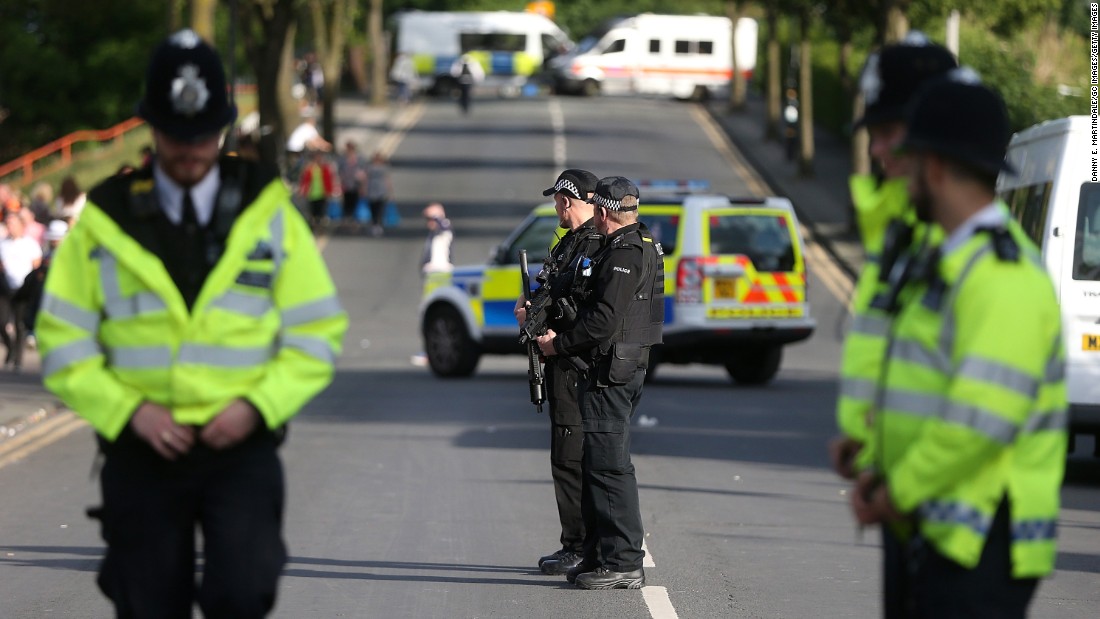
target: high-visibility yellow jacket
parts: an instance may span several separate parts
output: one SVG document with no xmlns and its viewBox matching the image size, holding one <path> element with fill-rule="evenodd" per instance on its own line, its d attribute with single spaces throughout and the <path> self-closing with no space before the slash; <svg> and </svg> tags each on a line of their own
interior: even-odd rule
<svg viewBox="0 0 1100 619">
<path fill-rule="evenodd" d="M 293 206 L 284 183 L 274 179 L 240 212 L 226 239 L 224 253 L 211 270 L 191 311 L 161 261 L 125 232 L 105 210 L 89 200 L 78 223 L 58 249 L 50 267 L 36 329 L 41 353 L 45 385 L 108 440 L 115 440 L 143 400 L 166 406 L 179 424 L 204 425 L 236 398 L 245 398 L 257 407 L 269 429 L 281 426 L 330 382 L 348 320 L 309 228 Z M 135 195 L 154 191 L 151 180 L 134 180 L 128 190 Z"/>
<path fill-rule="evenodd" d="M 1007 497 L 1011 513 L 1013 575 L 1018 578 L 1043 576 L 1053 570 L 1059 494 L 1066 456 L 1066 399 L 1060 311 L 1051 281 L 1026 235 L 1006 214 L 1006 227 L 1021 251 L 1015 261 L 997 256 L 990 233 L 980 232 L 938 260 L 938 283 L 922 283 L 894 320 L 884 378 L 875 413 L 876 463 L 885 475 L 893 503 L 903 513 L 912 514 L 921 534 L 942 554 L 969 569 L 977 564 L 998 504 Z"/>
</svg>

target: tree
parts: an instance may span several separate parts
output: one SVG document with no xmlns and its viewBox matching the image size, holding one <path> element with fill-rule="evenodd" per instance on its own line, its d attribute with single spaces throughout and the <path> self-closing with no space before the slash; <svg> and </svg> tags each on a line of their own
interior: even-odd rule
<svg viewBox="0 0 1100 619">
<path fill-rule="evenodd" d="M 799 93 L 800 97 L 799 132 L 799 171 L 802 176 L 813 176 L 814 140 L 812 70 L 812 46 L 810 36 L 813 15 L 811 3 L 803 1 L 798 8 L 799 32 L 800 41 L 799 46 Z"/>
<path fill-rule="evenodd" d="M 732 67 L 729 98 L 729 108 L 731 112 L 744 110 L 746 101 L 746 86 L 744 74 L 739 65 L 737 55 L 737 38 L 736 34 L 739 21 L 742 15 L 742 3 L 738 0 L 725 0 L 725 6 L 726 14 L 731 22 L 731 47 Z"/>
<path fill-rule="evenodd" d="M 774 2 L 769 2 L 766 9 L 767 35 L 766 43 L 767 65 L 766 85 L 767 95 L 767 116 L 765 138 L 771 140 L 778 140 L 780 135 L 780 119 L 781 111 L 780 88 L 780 51 L 778 35 L 778 16 L 779 10 Z"/>
<path fill-rule="evenodd" d="M 258 148 L 262 162 L 275 165 L 283 159 L 288 124 L 296 120 L 296 110 L 290 96 L 290 76 L 293 61 L 292 44 L 296 29 L 296 13 L 295 0 L 252 0 L 250 5 L 241 8 L 253 17 L 249 23 L 252 27 L 242 27 L 243 40 L 257 81 L 257 105 L 262 129 Z"/>
<path fill-rule="evenodd" d="M 191 0 L 191 27 L 197 34 L 208 42 L 214 45 L 215 39 L 215 14 L 217 6 L 217 0 Z"/>
<path fill-rule="evenodd" d="M 326 140 L 334 143 L 335 135 L 335 117 L 334 104 L 339 92 L 339 85 L 348 30 L 355 21 L 358 3 L 354 0 L 309 0 L 309 10 L 312 24 L 314 46 L 318 56 L 325 86 L 322 98 L 323 114 L 322 132 Z"/>
<path fill-rule="evenodd" d="M 382 0 L 370 0 L 370 13 L 368 29 L 372 55 L 372 78 L 371 83 L 372 103 L 377 106 L 383 105 L 385 101 L 387 80 L 387 51 L 382 28 Z"/>
</svg>

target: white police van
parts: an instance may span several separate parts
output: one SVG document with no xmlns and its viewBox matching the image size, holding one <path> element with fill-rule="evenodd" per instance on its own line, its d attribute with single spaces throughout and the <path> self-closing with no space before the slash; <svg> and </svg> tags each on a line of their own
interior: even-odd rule
<svg viewBox="0 0 1100 619">
<path fill-rule="evenodd" d="M 1067 388 L 1070 407 L 1070 428 L 1072 432 L 1100 435 L 1100 183 L 1096 182 L 1098 147 L 1093 141 L 1091 119 L 1083 115 L 1042 122 L 1013 136 L 1006 159 L 1016 171 L 1016 175 L 1002 174 L 998 181 L 997 192 L 1032 239 L 1041 248 L 1043 262 L 1054 281 L 1062 310 L 1067 358 Z M 1095 450 L 1100 456 L 1100 440 Z"/>
</svg>

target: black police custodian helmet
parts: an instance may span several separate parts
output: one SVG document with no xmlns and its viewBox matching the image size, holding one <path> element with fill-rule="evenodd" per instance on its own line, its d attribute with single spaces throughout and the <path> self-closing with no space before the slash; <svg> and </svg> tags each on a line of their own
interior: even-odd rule
<svg viewBox="0 0 1100 619">
<path fill-rule="evenodd" d="M 931 42 L 921 32 L 913 31 L 900 43 L 888 46 L 870 56 L 861 75 L 859 87 L 866 103 L 864 116 L 855 122 L 857 127 L 905 120 L 906 107 L 924 83 L 957 67 L 956 59 L 948 49 Z"/>
<path fill-rule="evenodd" d="M 908 115 L 906 136 L 899 148 L 909 152 L 931 152 L 994 176 L 1001 171 L 1014 172 L 1005 160 L 1011 132 L 1004 101 L 997 93 L 981 83 L 976 73 L 967 67 L 953 71 L 925 85 L 916 96 Z"/>
<path fill-rule="evenodd" d="M 628 211 L 638 209 L 637 203 L 630 206 L 623 206 L 622 200 L 628 196 L 632 196 L 640 201 L 640 193 L 637 186 L 627 178 L 620 176 L 613 176 L 600 179 L 595 188 L 593 196 L 586 201 L 614 211 Z"/>
<path fill-rule="evenodd" d="M 561 192 L 578 199 L 586 200 L 589 193 L 593 192 L 599 178 L 587 170 L 579 169 L 566 169 L 558 177 L 554 186 L 543 191 L 543 196 L 549 196 Z"/>
<path fill-rule="evenodd" d="M 147 71 L 145 96 L 137 105 L 137 114 L 156 129 L 177 140 L 190 141 L 215 134 L 231 123 L 236 118 L 237 108 L 229 102 L 226 90 L 226 78 L 220 57 L 216 51 L 192 30 L 182 30 L 170 36 L 155 49 Z"/>
</svg>

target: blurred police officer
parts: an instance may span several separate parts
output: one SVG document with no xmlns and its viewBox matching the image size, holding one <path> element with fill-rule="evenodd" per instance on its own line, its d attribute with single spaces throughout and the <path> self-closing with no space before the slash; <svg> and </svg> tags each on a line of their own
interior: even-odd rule
<svg viewBox="0 0 1100 619">
<path fill-rule="evenodd" d="M 45 384 L 97 430 L 102 453 L 103 533 L 107 547 L 98 582 L 121 618 L 190 618 L 196 599 L 206 617 L 251 618 L 266 616 L 275 603 L 277 580 L 287 556 L 281 533 L 285 483 L 277 450 L 286 421 L 329 383 L 347 321 L 316 245 L 277 174 L 242 161 L 218 156 L 220 138 L 237 113 L 228 100 L 221 59 L 191 30 L 174 33 L 153 52 L 138 113 L 151 125 L 157 153 L 154 166 L 106 180 L 91 192 L 79 224 L 59 248 L 50 269 L 38 326 Z M 202 529 L 203 580 L 196 586 L 196 525 Z"/>
<path fill-rule="evenodd" d="M 909 190 L 919 218 L 940 225 L 947 236 L 939 249 L 927 253 L 907 285 L 891 329 L 890 344 L 876 399 L 874 469 L 861 474 L 851 495 L 852 508 L 860 524 L 886 523 L 884 585 L 895 592 L 884 607 L 888 617 L 1024 617 L 1039 578 L 1053 571 L 1060 487 L 1066 455 L 1066 402 L 1061 317 L 1053 286 L 1032 243 L 993 193 L 998 173 L 1007 169 L 1004 160 L 1010 134 L 1004 102 L 971 72 L 959 69 L 926 85 L 910 112 L 903 148 L 912 155 Z"/>
<path fill-rule="evenodd" d="M 850 181 L 851 193 L 866 258 L 856 285 L 851 303 L 852 321 L 843 345 L 840 392 L 837 403 L 837 419 L 841 435 L 830 443 L 831 460 L 837 473 L 847 478 L 853 478 L 857 470 L 867 466 L 870 450 L 861 451 L 870 438 L 868 432 L 874 389 L 886 350 L 886 334 L 889 314 L 870 305 L 877 292 L 888 288 L 891 275 L 897 278 L 921 245 L 937 243 L 943 232 L 931 225 L 917 220 L 906 191 L 909 160 L 895 152 L 905 135 L 904 111 L 921 85 L 955 67 L 955 58 L 946 48 L 931 43 L 920 32 L 912 32 L 903 42 L 885 47 L 871 56 L 863 72 L 860 85 L 866 103 L 865 114 L 855 123 L 868 129 L 870 154 L 877 168 L 877 174 L 853 175 Z"/>
<path fill-rule="evenodd" d="M 597 229 L 607 237 L 595 257 L 588 292 L 582 295 L 577 323 L 561 335 L 551 330 L 537 341 L 546 357 L 569 355 L 586 357 L 592 367 L 578 384 L 584 437 L 582 465 L 582 507 L 586 536 L 582 561 L 566 573 L 570 581 L 585 589 L 641 588 L 644 584 L 642 540 L 643 533 L 635 472 L 630 456 L 630 421 L 639 403 L 651 346 L 661 342 L 664 282 L 662 252 L 646 227 L 637 220 L 640 195 L 636 186 L 623 176 L 601 178 L 590 201 L 595 204 L 594 219 Z"/>
<path fill-rule="evenodd" d="M 545 370 L 551 427 L 551 468 L 561 528 L 561 549 L 538 560 L 539 567 L 546 574 L 564 574 L 579 563 L 583 553 L 584 527 L 581 509 L 581 463 L 583 437 L 577 391 L 578 373 L 573 365 L 560 357 L 548 357 Z M 567 169 L 559 175 L 554 185 L 543 192 L 544 196 L 553 196 L 560 227 L 568 230 L 549 253 L 547 271 L 558 274 L 545 284 L 550 286 L 551 297 L 574 308 L 576 302 L 571 298 L 577 275 L 574 271 L 578 257 L 592 257 L 600 247 L 602 236 L 596 229 L 593 219 L 593 206 L 586 201 L 592 195 L 598 179 L 592 172 L 579 169 Z M 554 311 L 548 327 L 562 333 L 572 327 L 575 313 Z M 526 318 L 525 298 L 521 296 L 517 302 L 515 312 L 518 324 L 522 325 Z"/>
</svg>

